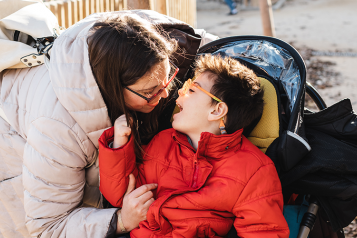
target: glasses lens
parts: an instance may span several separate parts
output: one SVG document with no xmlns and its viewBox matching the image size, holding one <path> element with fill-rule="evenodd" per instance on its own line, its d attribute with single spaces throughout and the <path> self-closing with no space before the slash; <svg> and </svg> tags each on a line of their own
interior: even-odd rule
<svg viewBox="0 0 357 238">
<path fill-rule="evenodd" d="M 157 97 L 166 89 L 170 91 L 173 84 L 173 80 L 177 70 L 177 67 L 170 63 L 170 69 L 168 77 L 165 81 L 166 81 L 163 88 L 162 88 L 157 92 L 150 98 L 150 96 L 148 102 L 149 102 Z"/>
<path fill-rule="evenodd" d="M 190 87 L 192 83 L 192 80 L 190 79 L 188 79 L 184 84 L 182 87 L 181 91 L 182 95 L 185 95 Z"/>
</svg>

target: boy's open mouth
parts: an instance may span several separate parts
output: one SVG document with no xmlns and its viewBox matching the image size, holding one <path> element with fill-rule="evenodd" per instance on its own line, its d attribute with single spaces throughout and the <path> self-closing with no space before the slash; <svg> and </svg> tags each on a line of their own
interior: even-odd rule
<svg viewBox="0 0 357 238">
<path fill-rule="evenodd" d="M 177 103 L 178 108 L 179 106 L 180 112 L 183 110 L 182 106 Z"/>
</svg>

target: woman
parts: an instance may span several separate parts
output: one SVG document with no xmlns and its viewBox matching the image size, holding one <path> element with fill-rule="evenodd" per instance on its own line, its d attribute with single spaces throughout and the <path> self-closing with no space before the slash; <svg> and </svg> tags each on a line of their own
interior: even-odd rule
<svg viewBox="0 0 357 238">
<path fill-rule="evenodd" d="M 0 231 L 4 237 L 94 237 L 110 237 L 121 233 L 116 208 L 102 209 L 102 198 L 98 189 L 99 183 L 97 157 L 98 139 L 104 130 L 110 127 L 118 116 L 124 113 L 136 119 L 130 122 L 139 152 L 141 143 L 150 139 L 159 129 L 157 121 L 162 119 L 162 112 L 170 98 L 167 88 L 172 77 L 169 60 L 176 47 L 176 43 L 159 34 L 152 25 L 135 14 L 127 13 L 94 14 L 65 31 L 55 42 L 51 55 L 51 61 L 48 70 L 44 65 L 32 68 L 4 70 L 0 74 L 0 101 L 7 120 L 0 118 L 0 131 L 2 135 L 0 141 L 1 161 L 0 212 L 1 216 Z M 154 184 L 145 185 L 133 191 L 135 181 L 130 181 L 122 209 L 122 221 L 128 231 L 136 227 L 140 221 L 145 219 L 147 210 L 153 200 L 151 190 L 156 188 Z M 22 217 L 26 217 L 26 228 Z M 169 24 L 175 23 L 170 19 Z"/>
</svg>

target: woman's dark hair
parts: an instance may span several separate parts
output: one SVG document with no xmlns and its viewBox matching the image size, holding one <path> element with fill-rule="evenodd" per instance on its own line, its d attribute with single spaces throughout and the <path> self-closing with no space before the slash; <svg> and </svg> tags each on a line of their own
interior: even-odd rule
<svg viewBox="0 0 357 238">
<path fill-rule="evenodd" d="M 171 39 L 161 31 L 153 26 L 151 23 L 135 14 L 112 14 L 92 26 L 90 35 L 87 40 L 89 56 L 92 71 L 96 80 L 103 98 L 108 109 L 108 114 L 111 121 L 112 125 L 119 116 L 125 114 L 127 119 L 134 118 L 130 124 L 135 143 L 135 152 L 138 163 L 142 162 L 142 158 L 141 139 L 150 139 L 157 133 L 158 127 L 158 117 L 167 100 L 161 100 L 158 106 L 150 113 L 142 113 L 131 110 L 125 105 L 124 90 L 124 86 L 129 86 L 134 84 L 157 64 L 170 57 L 172 53 L 176 50 L 177 44 L 175 40 Z"/>
<path fill-rule="evenodd" d="M 207 54 L 200 57 L 196 62 L 195 74 L 197 75 L 206 72 L 210 73 L 214 83 L 210 91 L 214 95 L 227 104 L 228 108 L 227 117 L 225 123 L 227 133 L 233 133 L 238 130 L 247 126 L 255 119 L 259 117 L 263 112 L 264 102 L 263 98 L 264 92 L 262 88 L 260 88 L 260 81 L 254 73 L 254 72 L 234 59 L 229 57 L 222 57 L 219 55 L 213 55 Z M 218 103 L 216 100 L 212 99 L 212 105 Z"/>
</svg>

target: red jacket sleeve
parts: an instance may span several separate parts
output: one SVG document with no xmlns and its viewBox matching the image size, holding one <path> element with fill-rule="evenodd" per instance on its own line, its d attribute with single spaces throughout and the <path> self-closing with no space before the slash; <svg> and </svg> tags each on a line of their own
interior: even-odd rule
<svg viewBox="0 0 357 238">
<path fill-rule="evenodd" d="M 130 139 L 127 144 L 121 147 L 114 149 L 108 147 L 109 143 L 113 141 L 114 137 L 114 127 L 113 127 L 103 132 L 103 133 L 99 139 L 99 162 L 100 184 L 100 190 L 103 195 L 113 206 L 117 207 L 121 207 L 124 195 L 127 189 L 129 181 L 129 174 L 133 173 L 135 177 L 137 177 L 136 158 L 134 150 L 134 141 L 132 135 Z"/>
<path fill-rule="evenodd" d="M 289 238 L 289 229 L 286 221 L 283 215 L 283 199 L 280 182 L 275 168 L 273 164 L 261 166 L 249 180 L 233 209 L 233 213 L 236 217 L 234 223 L 238 237 L 253 238 L 263 237 L 266 238 Z"/>
</svg>

